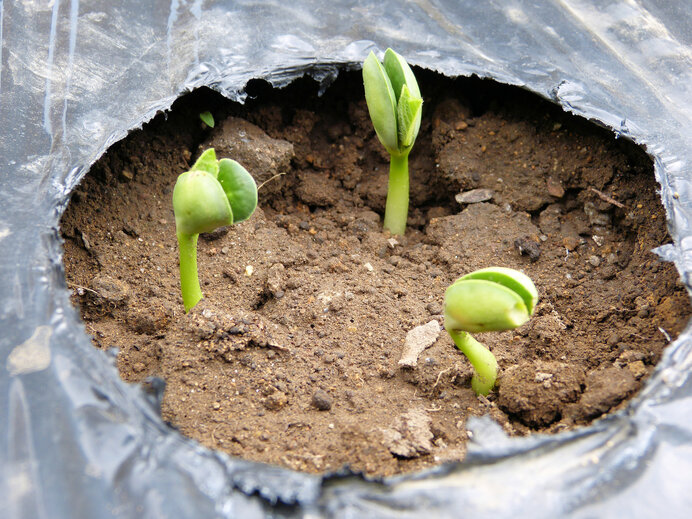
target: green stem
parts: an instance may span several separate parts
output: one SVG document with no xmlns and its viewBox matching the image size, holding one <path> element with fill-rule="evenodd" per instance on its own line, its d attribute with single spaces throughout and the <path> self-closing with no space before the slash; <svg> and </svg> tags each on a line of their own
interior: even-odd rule
<svg viewBox="0 0 692 519">
<path fill-rule="evenodd" d="M 447 330 L 458 348 L 469 360 L 475 370 L 472 380 L 472 387 L 478 394 L 487 395 L 494 386 L 497 376 L 497 362 L 494 356 L 487 348 L 477 341 L 469 334 L 463 331 L 457 331 L 448 329 Z"/>
<path fill-rule="evenodd" d="M 407 221 L 409 200 L 409 185 L 408 154 L 403 155 L 391 155 L 387 198 L 386 203 L 384 222 L 384 228 L 389 230 L 394 235 L 405 235 Z"/>
<path fill-rule="evenodd" d="M 197 246 L 198 234 L 189 234 L 177 233 L 179 248 L 180 272 L 180 278 L 182 297 L 186 313 L 198 303 L 203 297 L 199 283 L 197 267 Z"/>
</svg>

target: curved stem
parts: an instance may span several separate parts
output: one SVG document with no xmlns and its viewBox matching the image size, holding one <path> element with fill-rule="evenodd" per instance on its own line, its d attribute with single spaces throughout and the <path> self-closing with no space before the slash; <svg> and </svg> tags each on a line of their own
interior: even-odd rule
<svg viewBox="0 0 692 519">
<path fill-rule="evenodd" d="M 393 235 L 404 235 L 406 228 L 409 200 L 409 183 L 408 154 L 403 155 L 391 155 L 387 197 L 384 220 L 384 228 L 389 230 Z"/>
<path fill-rule="evenodd" d="M 202 292 L 199 283 L 197 267 L 197 246 L 198 234 L 189 234 L 177 233 L 179 248 L 180 274 L 181 292 L 186 313 L 198 303 L 202 298 Z"/>
<path fill-rule="evenodd" d="M 472 387 L 478 394 L 487 395 L 494 386 L 497 376 L 497 362 L 494 356 L 487 348 L 477 341 L 469 334 L 463 331 L 457 331 L 448 329 L 448 331 L 458 349 L 468 358 L 475 370 L 472 380 Z"/>
</svg>

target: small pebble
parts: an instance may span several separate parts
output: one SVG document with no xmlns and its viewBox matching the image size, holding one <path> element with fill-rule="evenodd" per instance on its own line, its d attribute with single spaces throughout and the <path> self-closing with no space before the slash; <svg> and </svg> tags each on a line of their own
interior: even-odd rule
<svg viewBox="0 0 692 519">
<path fill-rule="evenodd" d="M 312 399 L 312 403 L 318 410 L 322 411 L 326 411 L 331 409 L 332 405 L 332 399 L 330 395 L 325 391 L 319 388 L 313 395 Z"/>
<path fill-rule="evenodd" d="M 388 260 L 391 265 L 396 266 L 399 264 L 402 259 L 400 256 L 396 255 L 391 255 Z"/>
<path fill-rule="evenodd" d="M 430 365 L 428 366 L 433 366 L 437 365 L 438 362 L 437 361 L 434 357 L 426 357 L 424 360 L 425 364 Z"/>
<path fill-rule="evenodd" d="M 116 305 L 126 302 L 129 299 L 131 290 L 128 284 L 122 281 L 110 277 L 110 276 L 98 274 L 91 282 L 91 287 L 96 293 L 102 301 Z"/>
<path fill-rule="evenodd" d="M 130 171 L 126 169 L 123 169 L 120 173 L 120 180 L 126 181 L 130 181 L 134 178 L 134 174 Z"/>
<path fill-rule="evenodd" d="M 528 256 L 529 260 L 533 262 L 538 260 L 541 254 L 541 250 L 539 244 L 532 240 L 528 237 L 521 237 L 523 238 L 518 238 L 514 241 L 514 245 L 519 254 Z"/>
<path fill-rule="evenodd" d="M 460 204 L 473 204 L 490 200 L 494 197 L 494 191 L 490 189 L 479 188 L 464 192 L 455 195 L 455 200 Z"/>
<path fill-rule="evenodd" d="M 276 391 L 265 399 L 263 403 L 265 408 L 272 411 L 276 411 L 286 406 L 288 402 L 288 399 L 286 394 L 280 391 Z"/>
<path fill-rule="evenodd" d="M 641 360 L 633 362 L 627 365 L 627 368 L 637 380 L 638 380 L 645 376 L 648 372 L 643 362 Z"/>
<path fill-rule="evenodd" d="M 617 273 L 617 268 L 613 265 L 608 265 L 606 266 L 600 270 L 600 277 L 605 280 L 609 280 L 615 278 Z"/>
<path fill-rule="evenodd" d="M 428 312 L 432 315 L 437 315 L 441 314 L 443 310 L 442 305 L 436 302 L 431 302 L 426 305 L 426 308 Z"/>
<path fill-rule="evenodd" d="M 205 240 L 210 241 L 218 240 L 224 236 L 229 232 L 230 226 L 223 226 L 209 232 L 200 234 L 200 237 Z"/>
<path fill-rule="evenodd" d="M 564 188 L 559 180 L 551 179 L 553 178 L 548 178 L 546 187 L 549 195 L 558 199 L 563 197 L 565 193 Z"/>
<path fill-rule="evenodd" d="M 604 212 L 600 212 L 596 206 L 591 202 L 586 202 L 584 205 L 584 211 L 589 221 L 592 226 L 600 226 L 604 227 L 609 225 L 611 220 L 610 215 Z"/>
<path fill-rule="evenodd" d="M 601 264 L 601 258 L 597 256 L 593 255 L 591 256 L 590 256 L 588 261 L 592 266 L 597 267 Z"/>
<path fill-rule="evenodd" d="M 616 333 L 612 333 L 608 338 L 606 343 L 610 346 L 614 346 L 618 344 L 621 340 L 621 337 Z"/>
</svg>

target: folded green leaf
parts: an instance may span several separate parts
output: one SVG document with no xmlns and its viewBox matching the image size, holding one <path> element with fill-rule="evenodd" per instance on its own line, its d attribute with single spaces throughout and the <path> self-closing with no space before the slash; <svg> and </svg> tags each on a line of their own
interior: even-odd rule
<svg viewBox="0 0 692 519">
<path fill-rule="evenodd" d="M 234 220 L 233 223 L 237 223 L 245 220 L 251 216 L 255 209 L 258 201 L 256 182 L 247 170 L 237 162 L 230 159 L 224 158 L 219 161 L 219 166 L 218 181 L 221 185 L 231 206 Z"/>
<path fill-rule="evenodd" d="M 228 199 L 221 185 L 213 175 L 203 170 L 191 170 L 179 176 L 173 191 L 173 205 L 177 232 L 187 234 L 197 234 L 211 231 L 221 226 L 233 224 L 233 213 Z"/>
<path fill-rule="evenodd" d="M 389 78 L 386 73 L 384 68 L 372 51 L 363 64 L 363 78 L 366 101 L 371 119 L 378 138 L 390 153 L 398 153 L 398 146 L 396 112 L 396 97 Z"/>
<path fill-rule="evenodd" d="M 386 50 L 384 57 L 384 65 L 386 73 L 390 80 L 398 101 L 403 85 L 407 85 L 413 98 L 422 98 L 417 81 L 410 67 L 403 57 L 398 54 L 390 48 Z"/>
<path fill-rule="evenodd" d="M 197 170 L 205 171 L 211 174 L 215 179 L 218 174 L 218 163 L 215 152 L 214 148 L 209 148 L 203 152 L 197 160 L 190 169 L 190 171 Z"/>
<path fill-rule="evenodd" d="M 412 146 L 417 135 L 421 116 L 422 98 L 411 98 L 411 93 L 407 85 L 403 85 L 397 108 L 398 138 L 398 143 L 400 151 Z"/>
<path fill-rule="evenodd" d="M 529 314 L 522 298 L 515 292 L 499 284 L 489 281 L 477 279 L 468 279 L 456 282 L 447 289 L 445 297 L 445 325 L 455 329 L 472 332 L 500 331 L 518 327 L 529 319 Z"/>
<path fill-rule="evenodd" d="M 204 111 L 199 114 L 200 119 L 208 126 L 213 129 L 215 125 L 215 122 L 212 114 L 208 111 Z"/>
<path fill-rule="evenodd" d="M 530 278 L 524 274 L 516 270 L 502 267 L 492 267 L 484 269 L 477 270 L 458 279 L 455 283 L 462 280 L 473 279 L 482 279 L 500 284 L 510 289 L 519 295 L 523 301 L 529 314 L 532 315 L 538 299 L 538 293 L 534 284 Z"/>
</svg>

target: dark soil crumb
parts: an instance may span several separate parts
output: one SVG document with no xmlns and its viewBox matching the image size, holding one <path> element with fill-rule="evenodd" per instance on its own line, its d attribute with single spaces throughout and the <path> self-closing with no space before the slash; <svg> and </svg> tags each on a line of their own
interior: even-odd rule
<svg viewBox="0 0 692 519">
<path fill-rule="evenodd" d="M 641 150 L 521 90 L 476 79 L 447 79 L 426 71 L 418 71 L 425 100 L 421 131 L 411 156 L 411 208 L 407 235 L 393 238 L 381 229 L 389 161 L 369 122 L 359 73 L 345 73 L 319 98 L 315 82 L 305 78 L 278 92 L 259 80 L 248 84 L 248 104 L 236 105 L 205 89 L 179 100 L 169 115 L 161 116 L 114 146 L 93 168 L 76 191 L 62 220 L 67 281 L 97 348 L 119 347 L 118 364 L 123 379 L 137 383 L 155 375 L 166 380 L 162 417 L 192 439 L 230 454 L 310 472 L 334 471 L 346 466 L 373 476 L 413 471 L 465 456 L 467 417 L 489 414 L 510 434 L 559 431 L 579 426 L 619 408 L 642 387 L 670 338 L 678 335 L 690 315 L 689 299 L 673 266 L 662 262 L 650 251 L 669 240 L 650 160 Z M 533 320 L 515 331 L 479 336 L 497 355 L 501 371 L 497 388 L 486 398 L 476 396 L 470 387 L 471 369 L 443 329 L 438 337 L 445 288 L 460 275 L 495 264 L 523 270 L 535 281 L 541 297 Z M 199 241 L 199 269 L 205 299 L 186 316 L 179 294 L 177 248 L 171 198 L 174 182 L 208 146 L 244 164 L 260 183 L 260 207 L 249 221 L 203 236 Z M 406 347 L 407 359 L 400 364 L 408 332 L 423 324 L 431 334 Z M 220 124 L 212 131 L 199 122 L 198 113 L 209 109 Z"/>
</svg>

